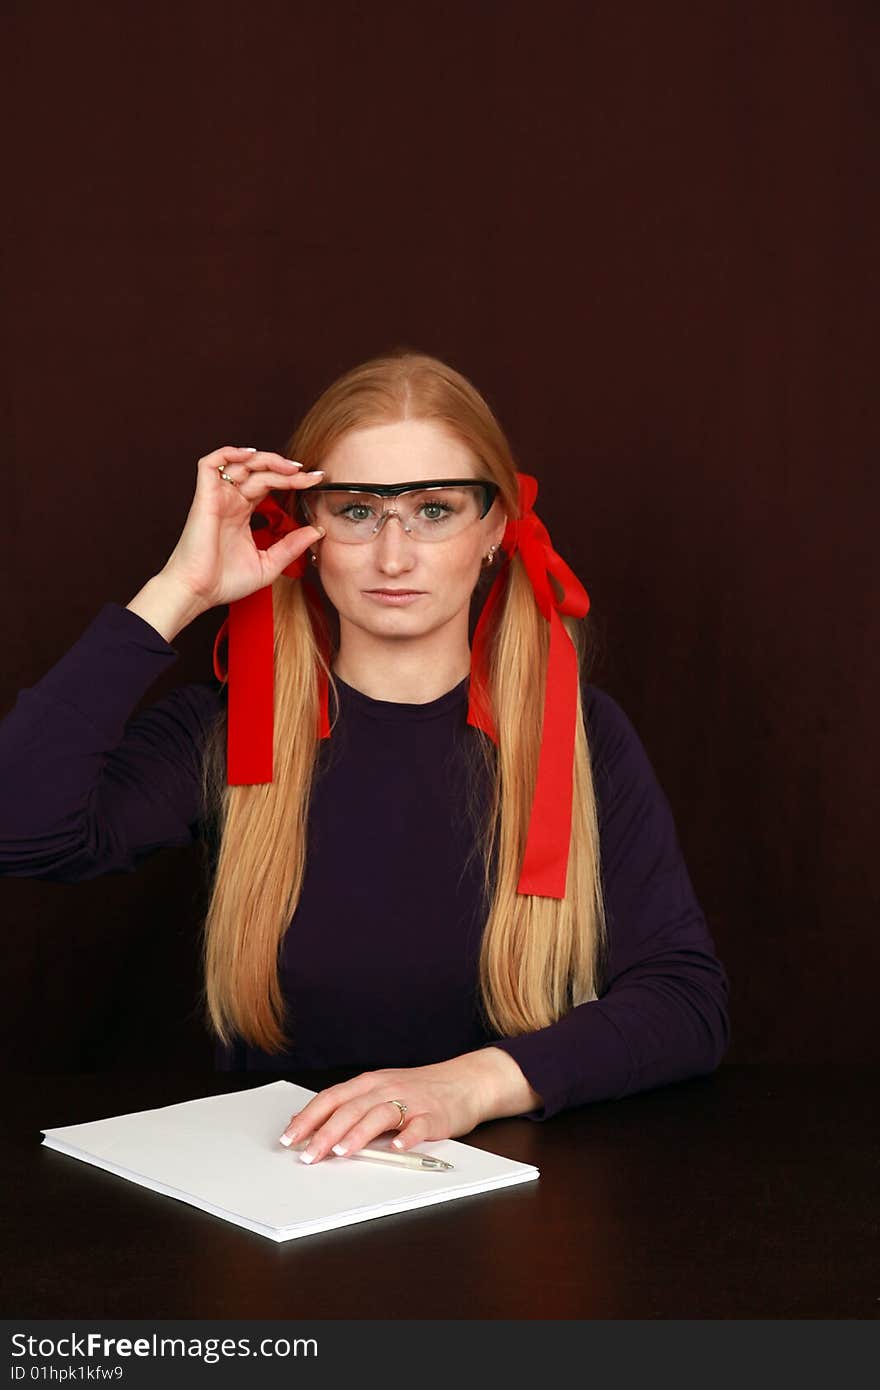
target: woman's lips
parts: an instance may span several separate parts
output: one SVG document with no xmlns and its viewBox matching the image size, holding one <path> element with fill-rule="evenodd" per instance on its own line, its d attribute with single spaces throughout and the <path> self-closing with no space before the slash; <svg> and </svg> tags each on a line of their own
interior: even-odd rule
<svg viewBox="0 0 880 1390">
<path fill-rule="evenodd" d="M 375 590 L 371 591 L 364 591 L 366 595 L 386 604 L 403 606 L 424 595 L 418 591 L 391 591 Z"/>
</svg>

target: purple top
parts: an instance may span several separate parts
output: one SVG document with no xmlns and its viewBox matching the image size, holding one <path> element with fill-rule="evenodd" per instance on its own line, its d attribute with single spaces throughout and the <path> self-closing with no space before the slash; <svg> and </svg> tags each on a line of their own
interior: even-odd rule
<svg viewBox="0 0 880 1390">
<path fill-rule="evenodd" d="M 360 1071 L 432 1064 L 493 1043 L 511 1054 L 544 1103 L 527 1117 L 542 1121 L 567 1107 L 621 1096 L 715 1070 L 728 1047 L 727 980 L 687 873 L 669 804 L 634 728 L 614 698 L 589 683 L 582 692 L 598 805 L 609 948 L 597 999 L 573 1007 L 561 1020 L 527 1035 L 500 1039 L 480 1021 L 476 966 L 485 908 L 478 855 L 467 856 L 474 838 L 466 807 L 466 740 L 479 735 L 466 723 L 468 679 L 424 705 L 375 700 L 339 679 L 339 722 L 320 750 L 310 809 L 305 877 L 299 905 L 283 942 L 280 970 L 295 1048 L 275 1057 L 243 1044 L 216 1048 L 217 1068 L 279 1070 L 349 1068 Z M 227 697 L 218 680 L 182 685 L 132 718 L 132 709 L 179 654 L 149 623 L 120 604 L 107 602 L 73 646 L 34 686 L 23 689 L 0 725 L 0 874 L 70 883 L 135 869 L 144 858 L 165 846 L 184 846 L 210 837 L 200 800 L 199 761 L 204 735 Z M 480 783 L 476 805 L 485 807 L 488 789 Z"/>
</svg>

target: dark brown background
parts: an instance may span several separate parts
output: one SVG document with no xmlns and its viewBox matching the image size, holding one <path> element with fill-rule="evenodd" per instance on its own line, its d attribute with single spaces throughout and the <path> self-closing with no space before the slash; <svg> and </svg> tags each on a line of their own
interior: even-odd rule
<svg viewBox="0 0 880 1390">
<path fill-rule="evenodd" d="M 109 599 L 125 604 L 170 554 L 191 503 L 197 457 L 226 442 L 281 449 L 303 410 L 338 373 L 400 342 L 444 357 L 482 389 L 507 429 L 520 467 L 539 478 L 538 512 L 591 595 L 604 655 L 593 676 L 631 715 L 672 803 L 690 871 L 732 981 L 733 1061 L 876 1061 L 877 627 L 875 450 L 878 13 L 875 3 L 413 3 L 226 6 L 206 1 L 157 8 L 138 4 L 14 4 L 4 6 L 6 128 L 15 130 L 5 212 L 3 666 L 0 714 L 53 664 Z M 4 879 L 3 1055 L 9 1063 L 90 1067 L 210 1062 L 210 1047 L 193 1014 L 201 890 L 197 852 L 167 851 L 131 875 L 72 886 Z M 181 658 L 146 698 L 208 675 L 220 612 L 205 615 L 176 640 Z"/>
</svg>

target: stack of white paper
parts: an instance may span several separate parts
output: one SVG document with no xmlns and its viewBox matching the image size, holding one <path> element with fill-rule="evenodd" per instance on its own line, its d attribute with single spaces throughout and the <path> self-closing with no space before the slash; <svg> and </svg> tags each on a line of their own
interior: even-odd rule
<svg viewBox="0 0 880 1390">
<path fill-rule="evenodd" d="M 318 1232 L 532 1180 L 540 1175 L 537 1168 L 452 1140 L 421 1142 L 416 1148 L 454 1163 L 454 1171 L 418 1171 L 395 1164 L 329 1155 L 313 1166 L 303 1164 L 296 1153 L 278 1142 L 294 1111 L 299 1111 L 317 1093 L 283 1079 L 264 1086 L 43 1131 L 45 1145 L 280 1242 Z M 388 1146 L 382 1139 L 371 1141 L 370 1147 Z"/>
</svg>

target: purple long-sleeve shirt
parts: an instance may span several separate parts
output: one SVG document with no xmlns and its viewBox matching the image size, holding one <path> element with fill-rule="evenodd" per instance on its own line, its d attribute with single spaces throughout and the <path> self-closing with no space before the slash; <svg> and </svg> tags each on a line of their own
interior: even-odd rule
<svg viewBox="0 0 880 1390">
<path fill-rule="evenodd" d="M 283 941 L 280 969 L 295 1047 L 287 1054 L 269 1055 L 242 1043 L 215 1049 L 218 1068 L 279 1070 L 424 1066 L 493 1044 L 509 1052 L 544 1103 L 527 1117 L 541 1121 L 568 1107 L 625 1095 L 715 1070 L 729 1045 L 728 982 L 685 867 L 670 807 L 634 728 L 614 698 L 589 683 L 582 688 L 597 800 L 609 948 L 598 998 L 576 1006 L 557 1022 L 528 1034 L 504 1039 L 485 1027 L 479 1015 L 477 963 L 486 909 L 478 855 L 471 855 L 474 827 L 466 812 L 466 741 L 478 735 L 466 724 L 468 679 L 424 705 L 375 700 L 338 679 L 339 721 L 321 747 L 309 814 L 306 869 L 299 905 Z M 133 708 L 179 654 L 148 622 L 121 605 L 107 602 L 77 641 L 35 685 L 22 690 L 0 726 L 0 874 L 75 884 L 107 873 L 132 872 L 145 857 L 164 847 L 190 845 L 209 834 L 200 800 L 199 769 L 204 738 L 226 695 L 217 679 L 180 686 L 132 718 Z"/>
</svg>

